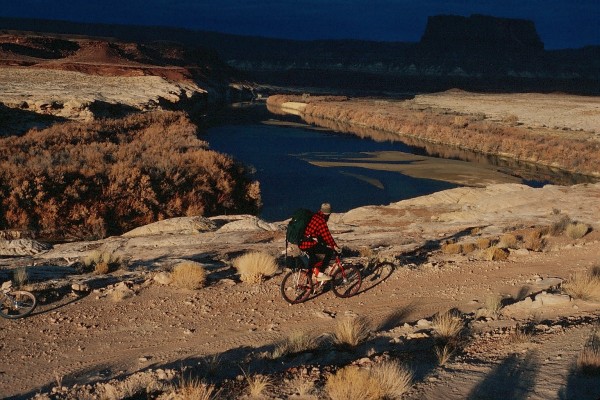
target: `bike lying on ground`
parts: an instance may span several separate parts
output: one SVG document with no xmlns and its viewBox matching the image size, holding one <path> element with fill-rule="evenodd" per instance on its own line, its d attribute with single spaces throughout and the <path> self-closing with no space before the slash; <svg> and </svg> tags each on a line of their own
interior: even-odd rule
<svg viewBox="0 0 600 400">
<path fill-rule="evenodd" d="M 355 295 L 361 287 L 362 279 L 360 268 L 353 264 L 342 262 L 338 254 L 335 259 L 323 272 L 333 277 L 330 281 L 317 281 L 315 274 L 313 273 L 315 268 L 321 267 L 322 261 L 318 261 L 313 265 L 308 265 L 308 262 L 302 261 L 302 257 L 307 261 L 307 257 L 304 253 L 301 257 L 295 257 L 294 265 L 291 266 L 292 270 L 285 275 L 280 286 L 280 290 L 283 298 L 290 304 L 297 304 L 305 301 L 313 294 L 329 286 L 337 297 L 346 298 Z"/>
<path fill-rule="evenodd" d="M 16 319 L 26 317 L 33 311 L 37 304 L 37 299 L 33 294 L 27 291 L 20 290 L 12 291 L 12 281 L 4 282 L 0 289 L 0 317 L 11 319 Z"/>
</svg>

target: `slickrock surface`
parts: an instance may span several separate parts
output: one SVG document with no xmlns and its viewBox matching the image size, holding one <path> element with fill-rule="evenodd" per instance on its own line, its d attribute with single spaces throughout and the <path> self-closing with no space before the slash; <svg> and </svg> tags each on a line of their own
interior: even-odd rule
<svg viewBox="0 0 600 400">
<path fill-rule="evenodd" d="M 599 380 L 575 373 L 574 364 L 600 317 L 598 303 L 567 298 L 559 286 L 574 273 L 586 271 L 600 261 L 600 184 L 534 189 L 522 185 L 506 184 L 479 188 L 459 188 L 384 206 L 363 207 L 331 217 L 332 232 L 348 257 L 360 262 L 387 260 L 394 268 L 378 277 L 366 266 L 363 286 L 357 296 L 339 300 L 330 291 L 290 307 L 278 292 L 283 273 L 278 273 L 257 285 L 240 282 L 231 261 L 241 254 L 257 249 L 279 257 L 284 250 L 284 222 L 269 223 L 250 216 L 223 216 L 204 221 L 185 220 L 165 221 L 164 233 L 154 228 L 98 241 L 60 244 L 35 256 L 1 259 L 3 281 L 11 269 L 26 265 L 41 304 L 30 317 L 15 321 L 0 321 L 0 339 L 3 362 L 0 375 L 0 395 L 26 398 L 53 390 L 63 398 L 82 396 L 82 391 L 98 393 L 109 384 L 115 391 L 140 380 L 167 386 L 183 365 L 208 365 L 212 356 L 220 358 L 217 378 L 235 387 L 241 366 L 254 372 L 273 373 L 279 380 L 269 398 L 294 398 L 286 373 L 323 383 L 327 375 L 326 366 L 376 362 L 377 358 L 393 355 L 415 372 L 415 381 L 405 399 L 464 399 L 471 395 L 486 398 L 521 396 L 535 399 L 568 398 L 596 399 L 600 393 Z M 466 244 L 482 238 L 496 239 L 508 232 L 525 235 L 537 227 L 550 226 L 563 216 L 588 224 L 592 230 L 581 239 L 571 239 L 564 234 L 544 236 L 546 244 L 542 251 L 529 250 L 520 244 L 502 261 L 489 261 L 479 249 L 465 254 L 450 254 L 439 249 L 447 239 Z M 330 333 L 339 320 L 352 315 L 368 316 L 373 329 L 369 341 L 349 352 L 330 349 L 273 360 L 263 356 L 294 332 L 309 330 L 318 334 Z M 431 323 L 434 314 L 456 307 L 468 317 L 471 334 L 465 349 L 442 368 L 434 364 Z M 198 290 L 180 289 L 169 283 L 169 270 L 184 259 L 202 263 L 208 272 L 208 286 Z M 109 252 L 127 260 L 125 267 L 105 275 L 78 273 L 78 262 L 94 251 Z M 496 318 L 474 318 L 490 295 L 501 295 L 507 303 Z M 509 336 L 519 325 L 534 326 L 532 339 L 515 344 Z"/>
</svg>

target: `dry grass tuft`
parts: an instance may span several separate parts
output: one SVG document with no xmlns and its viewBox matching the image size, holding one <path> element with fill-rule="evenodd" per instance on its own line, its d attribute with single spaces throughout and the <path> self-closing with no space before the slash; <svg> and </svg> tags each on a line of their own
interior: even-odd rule
<svg viewBox="0 0 600 400">
<path fill-rule="evenodd" d="M 492 241 L 488 238 L 478 238 L 476 242 L 477 249 L 484 250 L 488 248 L 492 245 Z"/>
<path fill-rule="evenodd" d="M 127 287 L 125 286 L 119 286 L 109 293 L 109 299 L 114 302 L 120 302 L 124 300 L 128 299 L 134 296 L 135 292 Z"/>
<path fill-rule="evenodd" d="M 495 246 L 485 249 L 482 254 L 484 259 L 488 261 L 502 261 L 507 259 L 510 253 L 506 250 Z"/>
<path fill-rule="evenodd" d="M 477 318 L 482 317 L 497 318 L 502 307 L 502 296 L 498 295 L 489 295 L 484 298 L 484 305 L 482 309 L 477 310 L 476 315 Z"/>
<path fill-rule="evenodd" d="M 173 283 L 176 287 L 194 290 L 202 288 L 206 281 L 206 272 L 203 266 L 199 263 L 191 261 L 186 261 L 178 264 L 174 267 L 171 276 Z"/>
<path fill-rule="evenodd" d="M 273 385 L 270 377 L 264 375 L 258 374 L 251 376 L 244 374 L 248 385 L 248 395 L 252 398 L 263 398 L 267 396 L 267 392 L 271 389 Z"/>
<path fill-rule="evenodd" d="M 600 375 L 600 337 L 598 333 L 594 332 L 588 341 L 579 355 L 577 361 L 577 366 L 580 371 L 586 374 L 591 375 Z"/>
<path fill-rule="evenodd" d="M 359 256 L 362 257 L 372 257 L 374 253 L 371 247 L 367 246 L 361 246 L 358 251 L 359 251 Z"/>
<path fill-rule="evenodd" d="M 578 222 L 574 222 L 569 224 L 566 228 L 566 235 L 570 238 L 575 240 L 581 238 L 587 234 L 590 228 L 587 224 L 582 223 Z"/>
<path fill-rule="evenodd" d="M 462 244 L 461 250 L 463 255 L 469 254 L 470 253 L 474 251 L 478 248 L 476 243 L 470 242 Z"/>
<path fill-rule="evenodd" d="M 508 342 L 511 344 L 518 344 L 527 343 L 531 342 L 533 335 L 533 331 L 530 325 L 522 326 L 519 324 L 517 324 L 514 330 L 511 331 L 508 337 Z"/>
<path fill-rule="evenodd" d="M 340 320 L 336 325 L 335 331 L 333 333 L 333 341 L 336 346 L 348 348 L 353 348 L 367 340 L 371 333 L 370 323 L 369 323 L 368 319 L 362 316 L 359 316 Z"/>
<path fill-rule="evenodd" d="M 308 380 L 301 377 L 297 377 L 290 382 L 291 389 L 292 388 L 296 395 L 300 398 L 308 400 L 310 398 L 316 398 L 312 396 L 314 396 L 316 391 L 314 382 L 312 380 Z"/>
<path fill-rule="evenodd" d="M 332 400 L 354 400 L 358 399 L 365 400 L 378 400 L 383 398 L 383 393 L 379 386 L 376 378 L 368 371 L 355 366 L 348 366 L 338 371 L 333 375 L 328 378 L 324 388 L 326 392 Z"/>
<path fill-rule="evenodd" d="M 446 254 L 461 254 L 462 252 L 462 248 L 461 244 L 457 243 L 444 243 L 441 248 L 443 253 Z"/>
<path fill-rule="evenodd" d="M 413 374 L 396 362 L 390 361 L 385 361 L 372 367 L 370 374 L 378 383 L 383 399 L 400 399 L 403 394 L 409 389 L 413 378 Z"/>
<path fill-rule="evenodd" d="M 122 262 L 121 258 L 113 252 L 107 251 L 95 250 L 88 254 L 83 260 L 84 267 L 88 270 L 93 270 L 94 273 L 98 275 L 104 275 L 116 270 L 121 266 Z"/>
<path fill-rule="evenodd" d="M 240 279 L 247 283 L 260 283 L 268 276 L 270 276 L 277 272 L 278 267 L 275 259 L 272 255 L 262 252 L 249 252 L 237 258 L 233 261 L 233 266 L 237 269 L 240 274 Z"/>
<path fill-rule="evenodd" d="M 594 266 L 587 271 L 582 273 L 575 273 L 567 280 L 562 285 L 562 290 L 570 296 L 576 299 L 579 299 L 593 301 L 600 301 L 600 266 Z"/>
<path fill-rule="evenodd" d="M 454 352 L 454 348 L 450 344 L 446 344 L 443 346 L 435 346 L 434 349 L 435 354 L 438 361 L 438 365 L 443 366 L 447 364 L 447 363 L 451 358 Z"/>
<path fill-rule="evenodd" d="M 441 314 L 439 313 L 434 316 L 432 322 L 432 327 L 437 337 L 442 341 L 446 343 L 457 342 L 461 334 L 464 327 L 464 323 L 460 315 L 456 312 L 450 310 Z"/>
<path fill-rule="evenodd" d="M 401 366 L 397 362 L 387 361 L 380 364 L 376 364 L 369 370 L 363 369 L 356 366 L 349 366 L 339 370 L 336 374 L 330 376 L 327 380 L 325 387 L 326 392 L 332 400 L 348 400 L 363 399 L 367 400 L 392 399 L 400 399 L 410 386 L 412 381 L 412 373 Z"/>
<path fill-rule="evenodd" d="M 527 250 L 539 252 L 543 250 L 546 245 L 546 240 L 542 237 L 548 229 L 537 227 L 525 233 L 523 237 L 523 247 L 527 249 Z"/>
<path fill-rule="evenodd" d="M 26 284 L 28 280 L 28 275 L 27 268 L 25 267 L 17 267 L 13 272 L 13 282 L 15 286 L 16 287 L 20 287 Z"/>
<path fill-rule="evenodd" d="M 497 245 L 498 248 L 505 249 L 514 249 L 518 248 L 518 238 L 513 234 L 508 233 L 510 234 L 505 234 L 501 236 L 499 241 Z"/>
<path fill-rule="evenodd" d="M 183 379 L 179 382 L 179 386 L 175 390 L 178 396 L 176 396 L 177 399 L 186 400 L 210 400 L 217 399 L 218 392 L 215 392 L 215 388 L 214 385 L 210 385 L 203 382 L 197 379 Z"/>
<path fill-rule="evenodd" d="M 565 215 L 562 215 L 559 219 L 550 226 L 549 230 L 549 234 L 552 236 L 557 236 L 563 233 L 566 229 L 571 223 L 572 222 L 569 216 Z"/>
<path fill-rule="evenodd" d="M 103 275 L 107 274 L 112 271 L 111 270 L 110 265 L 107 263 L 102 261 L 94 265 L 94 273 L 98 275 Z"/>
<path fill-rule="evenodd" d="M 315 350 L 319 345 L 319 339 L 310 333 L 302 332 L 294 332 L 284 340 L 277 344 L 270 356 L 271 359 L 276 359 L 285 356 Z"/>
</svg>

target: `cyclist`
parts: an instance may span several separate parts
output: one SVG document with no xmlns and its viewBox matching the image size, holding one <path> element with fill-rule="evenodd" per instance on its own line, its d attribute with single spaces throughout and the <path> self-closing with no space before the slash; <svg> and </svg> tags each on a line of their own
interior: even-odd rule
<svg viewBox="0 0 600 400">
<path fill-rule="evenodd" d="M 307 253 L 309 257 L 309 265 L 313 266 L 323 256 L 323 261 L 321 265 L 324 269 L 327 267 L 333 255 L 341 252 L 332 236 L 328 227 L 327 222 L 331 213 L 331 205 L 328 203 L 323 203 L 319 211 L 314 214 L 308 223 L 304 232 L 305 238 L 298 244 L 299 248 Z M 318 267 L 315 267 L 314 271 L 317 281 L 327 281 L 332 279 L 332 277 L 320 271 Z"/>
</svg>

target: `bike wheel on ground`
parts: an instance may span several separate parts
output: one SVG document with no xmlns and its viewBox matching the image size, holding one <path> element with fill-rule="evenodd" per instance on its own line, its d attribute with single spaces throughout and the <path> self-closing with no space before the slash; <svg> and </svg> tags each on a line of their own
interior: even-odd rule
<svg viewBox="0 0 600 400">
<path fill-rule="evenodd" d="M 293 270 L 287 273 L 283 279 L 280 288 L 282 296 L 288 303 L 293 304 L 301 303 L 307 300 L 312 292 L 313 288 L 312 280 L 310 275 L 306 270 L 299 269 Z"/>
<path fill-rule="evenodd" d="M 22 318 L 28 315 L 33 311 L 37 304 L 37 301 L 35 297 L 32 293 L 24 291 L 14 291 L 6 296 L 0 305 L 0 316 L 4 318 L 13 319 Z"/>
<path fill-rule="evenodd" d="M 360 289 L 362 282 L 361 274 L 359 268 L 353 265 L 346 265 L 343 270 L 338 270 L 334 275 L 332 281 L 332 288 L 334 293 L 337 297 L 346 298 L 355 295 Z"/>
</svg>

